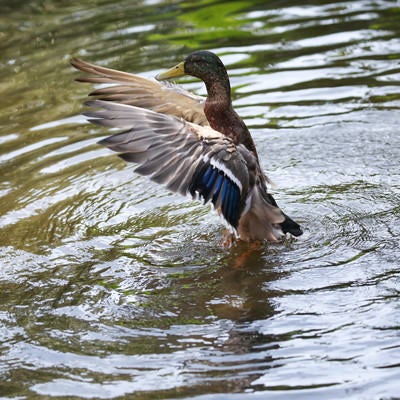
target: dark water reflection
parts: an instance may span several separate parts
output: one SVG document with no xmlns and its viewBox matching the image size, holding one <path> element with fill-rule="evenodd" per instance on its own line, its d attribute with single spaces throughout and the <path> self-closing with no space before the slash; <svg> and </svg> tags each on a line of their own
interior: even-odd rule
<svg viewBox="0 0 400 400">
<path fill-rule="evenodd" d="M 399 302 L 400 124 L 400 10 L 398 1 L 310 1 L 305 3 L 265 1 L 114 1 L 60 2 L 50 1 L 0 2 L 0 200 L 0 395 L 4 398 L 34 398 L 38 397 L 163 399 L 170 398 L 227 399 L 399 399 Z M 251 128 L 265 168 L 278 187 L 274 192 L 280 204 L 301 222 L 307 232 L 297 242 L 255 248 L 244 243 L 228 251 L 220 247 L 222 226 L 206 208 L 169 193 L 132 173 L 132 169 L 95 143 L 108 132 L 85 124 L 79 114 L 89 88 L 73 83 L 74 73 L 68 63 L 72 56 L 151 77 L 196 48 L 216 51 L 229 68 L 236 107 Z M 204 95 L 203 85 L 191 79 L 184 81 L 186 87 Z"/>
</svg>

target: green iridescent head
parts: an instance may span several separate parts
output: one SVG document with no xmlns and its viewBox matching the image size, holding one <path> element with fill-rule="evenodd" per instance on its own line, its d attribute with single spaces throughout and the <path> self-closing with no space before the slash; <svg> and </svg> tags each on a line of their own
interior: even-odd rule
<svg viewBox="0 0 400 400">
<path fill-rule="evenodd" d="M 207 83 L 209 81 L 213 79 L 227 79 L 227 72 L 220 58 L 210 51 L 196 51 L 187 56 L 184 61 L 183 61 L 172 68 L 156 76 L 156 80 L 164 80 L 187 75 L 196 77 Z"/>
</svg>

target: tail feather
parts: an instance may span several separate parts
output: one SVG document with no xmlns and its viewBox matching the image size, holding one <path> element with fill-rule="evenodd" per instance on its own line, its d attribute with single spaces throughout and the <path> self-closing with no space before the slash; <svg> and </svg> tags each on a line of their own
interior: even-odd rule
<svg viewBox="0 0 400 400">
<path fill-rule="evenodd" d="M 288 233 L 292 234 L 294 236 L 300 236 L 303 234 L 303 230 L 301 229 L 300 225 L 293 220 L 287 215 L 283 213 L 285 219 L 282 223 L 278 224 L 280 225 L 282 230 L 285 234 Z"/>
</svg>

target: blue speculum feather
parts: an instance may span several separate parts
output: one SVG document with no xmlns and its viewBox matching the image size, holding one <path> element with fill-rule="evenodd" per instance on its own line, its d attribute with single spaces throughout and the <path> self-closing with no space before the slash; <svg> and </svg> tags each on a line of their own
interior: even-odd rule
<svg viewBox="0 0 400 400">
<path fill-rule="evenodd" d="M 224 181 L 224 176 L 222 172 L 220 172 L 215 186 L 214 188 L 212 201 L 214 205 L 215 204 L 219 195 L 223 181 Z"/>
<path fill-rule="evenodd" d="M 208 196 L 208 193 L 211 189 L 214 184 L 216 179 L 218 175 L 218 170 L 214 168 L 210 176 L 206 182 L 205 187 L 206 191 Z"/>
<path fill-rule="evenodd" d="M 232 221 L 237 221 L 239 220 L 240 212 L 240 193 L 239 189 L 235 186 L 233 193 L 233 198 L 232 203 L 233 207 L 232 212 Z"/>
<path fill-rule="evenodd" d="M 228 189 L 229 181 L 225 176 L 224 182 L 222 188 L 222 194 L 221 192 L 222 200 L 222 205 L 226 204 L 227 191 Z"/>
<path fill-rule="evenodd" d="M 229 178 L 225 178 L 227 186 L 226 194 L 222 207 L 223 214 L 228 222 L 235 228 L 237 228 L 239 218 L 240 214 L 240 193 L 239 189 Z"/>
<path fill-rule="evenodd" d="M 193 183 L 190 188 L 190 192 L 193 196 L 197 191 L 202 198 L 203 198 L 205 203 L 211 200 L 215 207 L 218 201 L 221 208 L 222 214 L 229 224 L 230 224 L 236 229 L 240 215 L 240 191 L 236 184 L 222 171 L 209 164 L 204 164 L 194 177 Z"/>
<path fill-rule="evenodd" d="M 228 221 L 229 222 L 227 211 L 229 204 L 229 199 L 230 185 L 229 181 L 225 178 L 223 187 L 222 188 L 222 204 L 221 209 L 222 207 L 222 212 L 224 216 Z"/>
<path fill-rule="evenodd" d="M 228 221 L 232 222 L 233 220 L 233 216 L 235 205 L 234 201 L 235 193 L 235 187 L 232 183 L 231 185 L 229 195 L 228 204 L 227 217 Z"/>
<path fill-rule="evenodd" d="M 211 165 L 209 165 L 204 174 L 202 178 L 202 182 L 206 184 L 208 180 L 214 169 Z"/>
<path fill-rule="evenodd" d="M 231 183 L 229 182 L 228 181 L 226 196 L 225 200 L 223 204 L 222 211 L 223 209 L 223 214 L 225 218 L 228 222 L 231 222 L 229 216 L 230 209 L 231 203 L 230 205 L 230 200 L 232 189 Z"/>
</svg>

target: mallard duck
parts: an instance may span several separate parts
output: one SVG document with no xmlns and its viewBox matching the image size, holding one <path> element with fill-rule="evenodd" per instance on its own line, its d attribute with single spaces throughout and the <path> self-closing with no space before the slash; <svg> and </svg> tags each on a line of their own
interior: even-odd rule
<svg viewBox="0 0 400 400">
<path fill-rule="evenodd" d="M 296 237 L 302 234 L 301 227 L 283 212 L 267 189 L 268 178 L 262 171 L 254 142 L 246 125 L 232 107 L 230 84 L 225 66 L 214 53 L 207 51 L 195 51 L 174 67 L 156 77 L 160 81 L 187 75 L 197 77 L 205 83 L 207 90 L 207 98 L 196 96 L 172 84 L 161 83 L 132 74 L 93 65 L 78 59 L 72 61 L 73 67 L 90 74 L 77 79 L 82 82 L 115 84 L 94 91 L 89 94 L 98 98 L 85 103 L 94 110 L 83 113 L 91 122 L 103 126 L 122 129 L 122 131 L 98 142 L 118 153 L 126 161 L 138 164 L 135 170 L 138 174 L 147 175 L 154 181 L 164 185 L 170 190 L 210 204 L 226 222 L 233 238 L 249 242 L 265 240 L 278 243 L 287 232 Z"/>
</svg>

